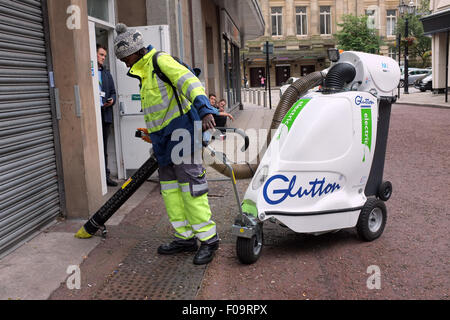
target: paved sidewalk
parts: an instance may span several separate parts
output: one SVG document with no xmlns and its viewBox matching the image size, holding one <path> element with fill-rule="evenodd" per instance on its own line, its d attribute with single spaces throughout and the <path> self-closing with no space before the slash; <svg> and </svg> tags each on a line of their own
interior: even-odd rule
<svg viewBox="0 0 450 320">
<path fill-rule="evenodd" d="M 82 264 L 87 258 L 90 252 L 102 242 L 101 237 L 95 237 L 86 241 L 75 239 L 74 235 L 86 221 L 82 220 L 71 220 L 57 219 L 56 221 L 31 240 L 0 260 L 0 300 L 46 300 L 69 276 L 68 267 Z M 107 227 L 116 226 L 120 224 L 124 217 L 141 203 L 149 193 L 151 184 L 144 184 L 119 210 L 107 223 Z M 104 196 L 105 202 L 114 194 L 116 188 L 109 188 L 108 194 Z"/>
<path fill-rule="evenodd" d="M 445 94 L 434 94 L 430 91 L 422 92 L 414 88 L 409 88 L 410 93 L 405 95 L 402 88 L 400 95 L 400 99 L 397 102 L 397 104 L 411 105 L 418 106 L 436 107 L 445 108 L 450 108 L 450 93 L 449 96 L 449 102 L 445 103 Z"/>
</svg>

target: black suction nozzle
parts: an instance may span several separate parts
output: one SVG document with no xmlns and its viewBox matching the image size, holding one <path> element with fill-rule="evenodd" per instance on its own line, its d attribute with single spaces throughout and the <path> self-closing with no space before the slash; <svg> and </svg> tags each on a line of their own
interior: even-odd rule
<svg viewBox="0 0 450 320">
<path fill-rule="evenodd" d="M 348 63 L 338 63 L 333 66 L 329 71 L 326 77 L 324 87 L 324 93 L 333 93 L 342 91 L 345 85 L 353 81 L 356 76 L 356 70 L 354 66 Z"/>
</svg>

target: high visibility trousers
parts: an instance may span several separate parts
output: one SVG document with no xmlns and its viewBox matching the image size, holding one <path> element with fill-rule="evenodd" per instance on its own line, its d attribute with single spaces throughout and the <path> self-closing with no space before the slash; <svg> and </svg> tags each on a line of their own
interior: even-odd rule
<svg viewBox="0 0 450 320">
<path fill-rule="evenodd" d="M 170 221 L 176 232 L 175 237 L 187 240 L 196 237 L 203 242 L 207 242 L 216 238 L 217 232 L 215 222 L 210 219 L 212 215 L 208 200 L 208 186 L 206 178 L 206 171 L 202 165 L 186 164 L 161 167 L 159 173 L 161 187 L 161 192 Z"/>
</svg>

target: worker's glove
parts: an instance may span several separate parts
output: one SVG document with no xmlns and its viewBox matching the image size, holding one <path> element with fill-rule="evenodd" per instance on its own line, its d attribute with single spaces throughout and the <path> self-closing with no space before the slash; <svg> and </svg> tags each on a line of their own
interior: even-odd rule
<svg viewBox="0 0 450 320">
<path fill-rule="evenodd" d="M 146 142 L 151 144 L 152 142 L 152 140 L 151 139 L 147 128 L 139 128 L 136 130 L 141 131 L 142 134 L 141 139 L 145 141 Z"/>
<path fill-rule="evenodd" d="M 207 114 L 204 118 L 203 116 L 202 123 L 203 127 L 203 131 L 208 131 L 206 130 L 214 129 L 216 125 L 214 118 L 212 114 Z"/>
</svg>

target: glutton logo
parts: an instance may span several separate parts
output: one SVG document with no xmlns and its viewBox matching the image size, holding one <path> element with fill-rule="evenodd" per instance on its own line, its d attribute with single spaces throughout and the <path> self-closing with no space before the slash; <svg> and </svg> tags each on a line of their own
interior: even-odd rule
<svg viewBox="0 0 450 320">
<path fill-rule="evenodd" d="M 334 192 L 341 189 L 341 186 L 337 183 L 328 183 L 325 178 L 312 180 L 308 182 L 307 186 L 296 187 L 297 177 L 295 174 L 290 180 L 285 176 L 283 175 L 275 175 L 268 180 L 265 185 L 263 191 L 263 195 L 266 202 L 271 205 L 276 205 L 285 201 L 288 197 L 293 198 L 302 198 L 306 197 L 315 198 L 316 196 L 320 197 Z M 269 196 L 269 188 L 275 181 L 282 182 L 285 187 L 283 188 L 272 190 Z"/>
<path fill-rule="evenodd" d="M 362 105 L 368 106 L 376 104 L 373 101 L 367 98 L 365 100 L 361 95 L 360 97 L 359 95 L 355 97 L 355 103 L 357 106 Z"/>
</svg>

